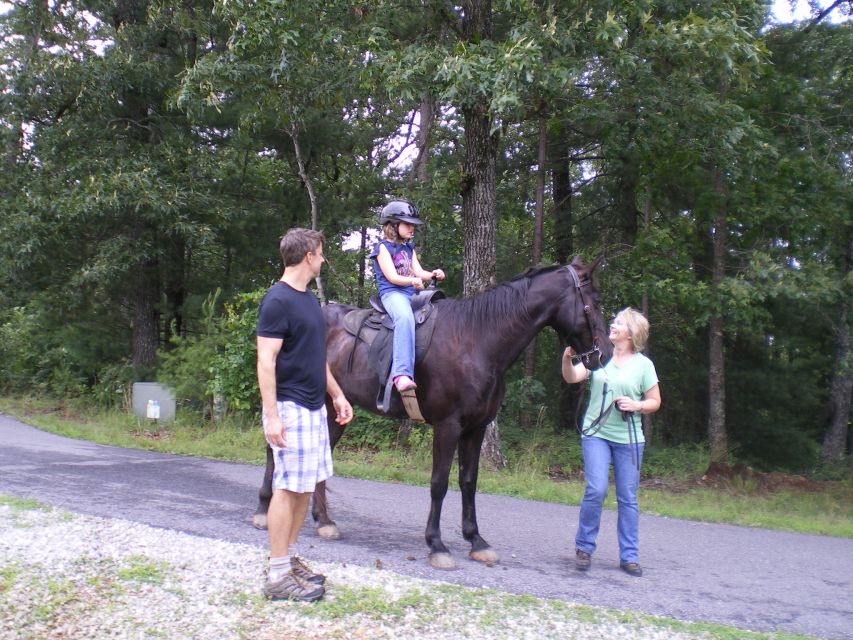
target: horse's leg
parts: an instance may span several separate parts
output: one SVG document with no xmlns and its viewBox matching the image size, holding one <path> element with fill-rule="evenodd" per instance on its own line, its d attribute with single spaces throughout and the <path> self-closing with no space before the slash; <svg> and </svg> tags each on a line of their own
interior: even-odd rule
<svg viewBox="0 0 853 640">
<path fill-rule="evenodd" d="M 252 519 L 252 524 L 259 529 L 267 529 L 267 514 L 273 490 L 272 485 L 274 469 L 274 463 L 272 450 L 270 446 L 266 444 L 266 464 L 264 478 L 260 487 L 258 505 Z M 315 521 L 318 534 L 322 537 L 328 539 L 336 539 L 341 537 L 336 525 L 329 517 L 327 513 L 327 502 L 325 490 L 325 482 L 321 482 L 315 488 L 313 499 L 312 515 Z M 343 428 L 330 417 L 328 421 L 328 425 L 331 449 L 333 449 L 342 434 Z M 328 402 L 327 409 L 329 416 L 334 416 L 334 407 Z"/>
<path fill-rule="evenodd" d="M 340 532 L 336 524 L 328 515 L 328 503 L 326 495 L 326 484 L 324 480 L 316 485 L 312 499 L 312 516 L 314 520 L 317 534 L 324 539 L 340 539 Z M 331 448 L 333 451 L 343 432 L 343 427 L 335 423 L 335 411 L 331 402 L 327 399 L 326 407 L 328 416 L 328 428 Z"/>
<path fill-rule="evenodd" d="M 462 502 L 462 528 L 464 538 L 471 543 L 470 558 L 490 566 L 498 562 L 498 555 L 480 535 L 477 522 L 475 501 L 478 476 L 480 454 L 486 428 L 485 426 L 463 433 L 460 438 L 458 450 L 459 470 L 459 480 Z"/>
<path fill-rule="evenodd" d="M 429 559 L 431 566 L 438 569 L 452 569 L 456 567 L 455 561 L 441 539 L 440 523 L 443 501 L 447 493 L 449 474 L 454 454 L 459 437 L 460 428 L 458 423 L 454 421 L 433 425 L 433 461 L 430 487 L 431 501 L 431 506 L 425 533 L 425 538 L 430 550 Z"/>
<path fill-rule="evenodd" d="M 267 444 L 266 449 L 266 466 L 264 478 L 261 486 L 259 490 L 259 500 L 258 505 L 252 519 L 253 525 L 259 529 L 267 529 L 267 514 L 272 494 L 272 484 L 274 468 L 274 461 L 271 447 Z"/>
</svg>

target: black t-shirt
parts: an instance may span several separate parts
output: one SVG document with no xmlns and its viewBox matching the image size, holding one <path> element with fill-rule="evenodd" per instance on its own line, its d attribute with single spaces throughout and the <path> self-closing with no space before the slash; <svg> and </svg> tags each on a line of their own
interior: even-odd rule
<svg viewBox="0 0 853 640">
<path fill-rule="evenodd" d="M 277 401 L 292 401 L 306 408 L 313 410 L 321 408 L 325 402 L 326 376 L 325 324 L 318 300 L 311 291 L 298 291 L 278 280 L 268 291 L 260 303 L 256 335 L 260 337 L 282 339 L 283 343 L 276 360 Z"/>
</svg>

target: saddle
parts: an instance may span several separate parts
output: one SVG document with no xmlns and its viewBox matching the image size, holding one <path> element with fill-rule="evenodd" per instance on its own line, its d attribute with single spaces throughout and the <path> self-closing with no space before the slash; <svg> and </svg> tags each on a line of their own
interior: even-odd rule
<svg viewBox="0 0 853 640">
<path fill-rule="evenodd" d="M 390 374 L 393 355 L 393 321 L 387 313 L 377 295 L 370 298 L 371 308 L 352 310 L 343 317 L 343 325 L 345 330 L 356 338 L 347 363 L 347 372 L 351 372 L 355 350 L 359 340 L 368 346 L 368 364 L 376 374 L 378 391 L 377 396 L 377 409 L 383 413 L 387 413 L 390 407 L 391 396 L 394 386 Z M 441 290 L 430 287 L 414 294 L 411 299 L 412 308 L 415 321 L 415 363 L 423 359 L 430 345 L 437 315 L 434 311 L 433 301 L 447 297 Z M 400 395 L 407 413 L 412 420 L 419 422 L 425 421 L 420 411 L 415 391 L 411 390 Z"/>
</svg>

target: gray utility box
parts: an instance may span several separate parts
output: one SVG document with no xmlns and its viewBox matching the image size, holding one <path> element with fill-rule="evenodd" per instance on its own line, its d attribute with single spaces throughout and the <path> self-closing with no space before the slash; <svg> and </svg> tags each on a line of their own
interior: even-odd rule
<svg viewBox="0 0 853 640">
<path fill-rule="evenodd" d="M 158 383 L 150 382 L 135 382 L 132 386 L 132 408 L 135 415 L 141 418 L 165 422 L 172 422 L 175 418 L 176 404 L 174 395 L 170 389 Z"/>
</svg>

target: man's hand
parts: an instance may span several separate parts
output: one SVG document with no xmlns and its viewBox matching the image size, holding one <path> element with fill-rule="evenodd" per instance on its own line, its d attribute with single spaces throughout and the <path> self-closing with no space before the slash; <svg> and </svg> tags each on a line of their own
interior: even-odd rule
<svg viewBox="0 0 853 640">
<path fill-rule="evenodd" d="M 277 414 L 272 416 L 268 416 L 264 427 L 265 439 L 271 445 L 281 448 L 285 448 L 285 428 L 278 415 Z"/>
<path fill-rule="evenodd" d="M 353 419 L 353 411 L 352 407 L 343 394 L 333 397 L 333 403 L 336 413 L 335 421 L 342 426 L 347 424 Z"/>
</svg>

